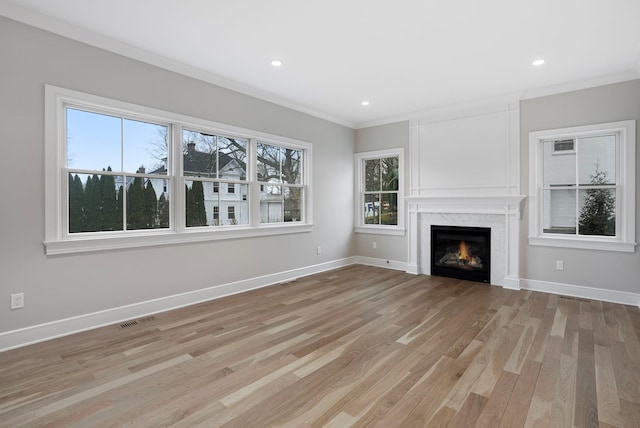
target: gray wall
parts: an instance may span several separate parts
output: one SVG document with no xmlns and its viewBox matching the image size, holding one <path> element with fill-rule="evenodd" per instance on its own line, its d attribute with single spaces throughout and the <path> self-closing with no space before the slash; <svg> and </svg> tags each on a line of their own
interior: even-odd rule
<svg viewBox="0 0 640 428">
<path fill-rule="evenodd" d="M 353 232 L 353 160 L 355 131 L 347 128 L 194 79 L 142 63 L 0 17 L 0 115 L 3 125 L 0 129 L 0 194 L 2 198 L 0 221 L 0 333 L 93 312 L 340 259 L 354 255 Z M 310 233 L 211 242 L 51 257 L 44 256 L 44 84 L 54 85 L 164 110 L 311 142 L 313 146 L 314 231 Z M 9 294 L 25 292 L 25 309 L 9 310 Z M 322 245 L 322 255 L 316 255 L 316 245 Z"/>
<path fill-rule="evenodd" d="M 634 119 L 636 120 L 636 138 L 640 139 L 638 128 L 640 121 L 640 80 L 626 82 L 522 101 L 520 105 L 521 155 L 521 182 L 523 194 L 527 192 L 529 184 L 528 133 L 534 131 Z M 520 275 L 525 279 L 583 286 L 604 289 L 640 293 L 640 250 L 633 253 L 612 252 L 591 250 L 578 250 L 527 245 L 528 225 L 528 207 L 526 208 L 521 230 L 521 260 Z M 636 236 L 640 228 L 640 208 L 636 197 Z M 555 270 L 555 260 L 564 260 L 564 271 Z M 640 175 L 636 167 L 636 193 L 640 192 Z M 640 150 L 636 140 L 636 163 L 640 166 Z"/>
<path fill-rule="evenodd" d="M 404 148 L 405 165 L 404 170 L 404 195 L 408 195 L 409 167 L 409 133 L 410 129 L 408 121 L 389 124 L 356 130 L 356 139 L 355 152 L 361 152 L 397 148 Z M 401 236 L 394 236 L 374 234 L 355 233 L 355 251 L 358 256 L 370 257 L 406 263 L 408 255 L 407 242 L 407 235 Z M 372 249 L 374 241 L 377 245 L 377 249 Z"/>
</svg>

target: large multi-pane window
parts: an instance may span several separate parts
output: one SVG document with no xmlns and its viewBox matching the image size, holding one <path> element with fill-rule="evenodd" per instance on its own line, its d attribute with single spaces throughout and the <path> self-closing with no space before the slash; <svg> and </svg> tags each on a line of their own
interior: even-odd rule
<svg viewBox="0 0 640 428">
<path fill-rule="evenodd" d="M 402 177 L 402 150 L 387 150 L 385 151 L 361 153 L 356 155 L 357 169 L 359 177 L 359 191 L 357 207 L 357 223 L 361 231 L 369 230 L 400 229 L 403 223 L 403 216 L 401 187 Z"/>
<path fill-rule="evenodd" d="M 633 158 L 633 144 L 628 143 L 629 133 L 635 131 L 635 127 L 626 122 L 532 133 L 531 139 L 532 173 L 532 225 L 530 242 L 543 245 L 544 239 L 552 245 L 559 245 L 569 240 L 591 247 L 589 241 L 600 242 L 604 246 L 628 241 L 631 220 L 634 216 L 628 205 L 635 205 L 633 193 L 629 193 L 629 188 L 634 186 L 632 176 L 633 166 L 629 158 Z"/>
<path fill-rule="evenodd" d="M 311 146 L 307 143 L 195 119 L 53 87 L 47 86 L 47 202 L 47 254 L 153 244 L 157 242 L 177 242 L 235 237 L 234 230 L 244 237 L 248 233 L 261 234 L 290 233 L 311 225 L 310 209 L 308 205 Z M 186 231 L 208 233 L 204 238 Z M 260 230 L 262 223 L 272 223 L 268 229 Z M 279 223 L 288 229 L 273 228 Z"/>
</svg>

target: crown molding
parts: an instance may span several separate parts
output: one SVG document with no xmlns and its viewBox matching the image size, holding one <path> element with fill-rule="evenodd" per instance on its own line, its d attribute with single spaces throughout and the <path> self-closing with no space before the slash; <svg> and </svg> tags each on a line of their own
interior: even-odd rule
<svg viewBox="0 0 640 428">
<path fill-rule="evenodd" d="M 204 70 L 163 56 L 124 42 L 28 9 L 6 0 L 0 0 L 0 15 L 8 18 L 79 42 L 139 61 L 236 92 L 278 105 L 278 106 L 286 108 L 353 129 L 356 124 L 277 95 Z"/>
<path fill-rule="evenodd" d="M 633 80 L 640 78 L 640 48 L 633 69 L 619 73 L 555 85 L 529 89 L 516 93 L 504 94 L 489 98 L 472 100 L 453 105 L 443 106 L 371 121 L 357 123 L 354 129 L 360 129 L 404 121 L 429 120 L 435 122 L 445 120 L 451 117 L 458 117 L 463 116 L 468 112 L 475 112 L 495 106 L 512 104 L 524 100 L 585 89 Z"/>
<path fill-rule="evenodd" d="M 592 88 L 621 82 L 633 80 L 640 78 L 640 72 L 629 70 L 628 71 L 587 79 L 555 85 L 527 90 L 522 95 L 521 100 L 536 98 L 563 93 L 584 89 Z"/>
</svg>

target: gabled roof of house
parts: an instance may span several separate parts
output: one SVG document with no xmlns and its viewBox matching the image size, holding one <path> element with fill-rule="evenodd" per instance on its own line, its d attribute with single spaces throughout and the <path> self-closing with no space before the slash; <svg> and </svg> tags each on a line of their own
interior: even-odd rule
<svg viewBox="0 0 640 428">
<path fill-rule="evenodd" d="M 215 152 L 211 153 L 201 152 L 191 148 L 183 155 L 183 170 L 185 175 L 211 177 L 216 177 L 216 172 L 220 172 L 221 176 L 216 178 L 224 178 L 224 172 L 227 167 L 231 167 L 234 162 L 241 168 L 244 176 L 246 169 L 246 164 L 234 158 L 226 153 L 219 153 L 217 157 Z M 151 172 L 153 174 L 162 174 L 166 173 L 166 164 Z M 216 166 L 219 161 L 219 167 Z"/>
</svg>

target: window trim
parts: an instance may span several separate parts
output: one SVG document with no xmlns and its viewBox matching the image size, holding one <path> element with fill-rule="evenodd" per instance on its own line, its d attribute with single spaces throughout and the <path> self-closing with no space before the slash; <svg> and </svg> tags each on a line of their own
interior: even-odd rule
<svg viewBox="0 0 640 428">
<path fill-rule="evenodd" d="M 401 236 L 405 234 L 405 207 L 404 184 L 404 148 L 388 149 L 355 153 L 356 192 L 355 197 L 355 233 L 362 233 L 388 235 L 396 235 Z M 398 157 L 398 225 L 383 225 L 365 224 L 361 215 L 361 209 L 364 202 L 364 173 L 363 166 L 365 160 L 378 159 L 388 157 Z"/>
<path fill-rule="evenodd" d="M 636 124 L 635 120 L 622 121 L 556 129 L 529 132 L 529 234 L 528 241 L 530 245 L 595 250 L 629 252 L 634 252 L 637 244 L 635 240 L 635 232 L 636 180 L 635 176 L 636 158 L 635 150 L 636 142 Z M 580 138 L 605 134 L 617 134 L 619 145 L 619 153 L 617 161 L 617 168 L 619 193 L 616 199 L 616 236 L 612 237 L 588 235 L 561 235 L 544 233 L 542 229 L 543 208 L 542 201 L 542 184 L 543 152 L 542 145 L 544 141 L 557 139 Z"/>
<path fill-rule="evenodd" d="M 43 243 L 46 255 L 88 252 L 194 242 L 311 232 L 313 228 L 312 157 L 312 145 L 308 142 L 218 123 L 102 97 L 51 85 L 45 85 L 45 239 Z M 304 222 L 259 224 L 259 209 L 255 209 L 259 192 L 254 166 L 247 166 L 247 180 L 249 184 L 249 224 L 224 227 L 188 228 L 184 225 L 184 193 L 178 190 L 189 178 L 181 175 L 181 162 L 171 162 L 166 177 L 170 184 L 171 204 L 171 224 L 169 229 L 147 229 L 123 233 L 95 232 L 68 236 L 64 234 L 66 217 L 64 204 L 66 191 L 64 180 L 69 180 L 63 173 L 66 160 L 65 126 L 63 126 L 64 110 L 67 105 L 103 112 L 112 112 L 117 115 L 129 116 L 172 125 L 173 140 L 181 141 L 182 128 L 202 129 L 226 136 L 236 136 L 247 139 L 253 144 L 261 141 L 280 146 L 284 145 L 297 148 L 304 153 L 301 180 L 305 187 L 304 210 Z M 175 144 L 170 149 L 175 159 L 181 159 L 181 144 Z M 255 161 L 255 155 L 246 162 Z"/>
</svg>

